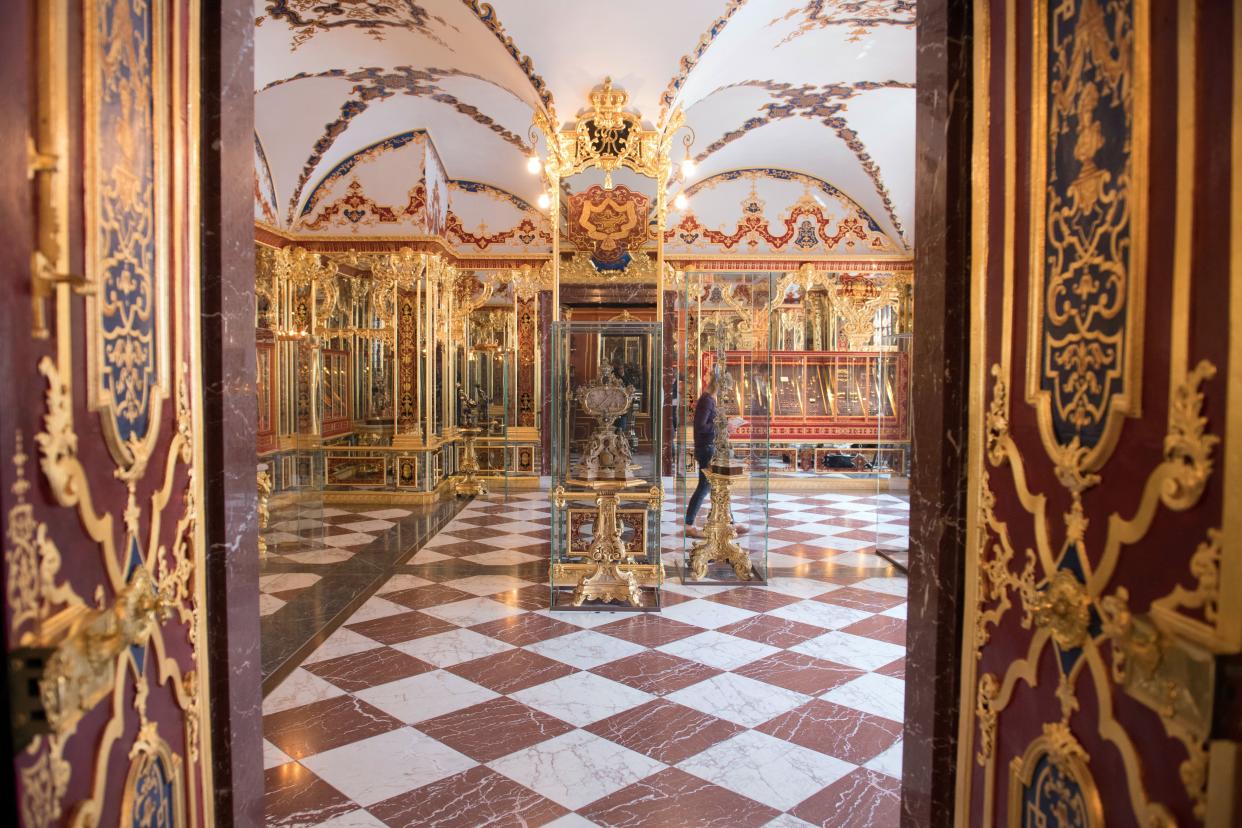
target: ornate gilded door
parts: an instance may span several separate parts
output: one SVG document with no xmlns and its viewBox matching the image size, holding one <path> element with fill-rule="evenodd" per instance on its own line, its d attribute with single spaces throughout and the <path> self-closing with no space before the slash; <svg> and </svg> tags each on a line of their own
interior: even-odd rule
<svg viewBox="0 0 1242 828">
<path fill-rule="evenodd" d="M 970 495 L 957 804 L 961 825 L 1240 825 L 1236 722 L 1222 715 L 1233 657 L 1242 647 L 1242 141 L 1242 12 L 1228 2 L 1110 0 L 980 0 L 976 3 Z"/>
<path fill-rule="evenodd" d="M 5 257 L 2 323 L 4 403 L 0 404 L 4 527 L 3 618 L 11 693 L 16 814 L 23 825 L 211 825 L 202 525 L 201 362 L 198 341 L 197 90 L 197 3 L 178 0 L 41 0 L 10 5 L 0 108 L 4 115 Z"/>
</svg>

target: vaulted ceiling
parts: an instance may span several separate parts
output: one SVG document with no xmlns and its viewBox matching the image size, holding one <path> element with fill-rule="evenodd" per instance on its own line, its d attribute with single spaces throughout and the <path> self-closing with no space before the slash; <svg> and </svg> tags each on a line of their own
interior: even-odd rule
<svg viewBox="0 0 1242 828">
<path fill-rule="evenodd" d="M 691 151 L 698 163 L 690 181 L 673 181 L 676 191 L 735 170 L 782 170 L 826 182 L 855 201 L 901 249 L 913 242 L 915 0 L 492 0 L 256 0 L 256 157 L 268 166 L 258 174 L 280 224 L 287 227 L 304 210 L 318 183 L 362 151 L 393 136 L 419 129 L 429 135 L 450 181 L 479 182 L 534 204 L 543 182 L 526 170 L 534 110 L 552 110 L 566 124 L 586 105 L 589 91 L 607 76 L 630 94 L 630 106 L 657 128 L 679 106 L 695 136 Z"/>
</svg>

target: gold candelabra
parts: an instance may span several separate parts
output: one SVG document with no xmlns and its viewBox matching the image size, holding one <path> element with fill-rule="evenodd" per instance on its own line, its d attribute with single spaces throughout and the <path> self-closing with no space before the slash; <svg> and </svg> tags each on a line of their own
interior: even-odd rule
<svg viewBox="0 0 1242 828">
<path fill-rule="evenodd" d="M 713 561 L 728 563 L 740 580 L 751 580 L 753 576 L 749 555 L 736 542 L 737 535 L 731 510 L 731 487 L 745 472 L 740 465 L 719 466 L 712 464 L 705 472 L 711 487 L 711 506 L 704 532 L 705 538 L 693 546 L 690 553 L 690 572 L 693 580 L 701 580 L 706 577 L 709 564 Z"/>
<path fill-rule="evenodd" d="M 454 491 L 457 496 L 482 496 L 488 493 L 486 483 L 477 476 L 480 471 L 475 442 L 477 435 L 481 433 L 481 429 L 476 427 L 467 427 L 459 429 L 464 438 L 462 462 L 458 470 L 461 476 L 454 485 Z"/>
</svg>

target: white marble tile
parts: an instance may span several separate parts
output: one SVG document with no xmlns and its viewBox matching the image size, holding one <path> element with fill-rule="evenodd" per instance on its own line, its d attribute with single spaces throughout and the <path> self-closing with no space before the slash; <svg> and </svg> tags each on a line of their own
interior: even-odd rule
<svg viewBox="0 0 1242 828">
<path fill-rule="evenodd" d="M 782 814 L 770 822 L 765 824 L 762 828 L 816 828 L 813 824 L 797 818 L 789 814 Z"/>
<path fill-rule="evenodd" d="M 905 697 L 905 680 L 874 673 L 867 673 L 859 677 L 836 687 L 821 696 L 824 700 L 899 722 L 904 721 Z"/>
<path fill-rule="evenodd" d="M 515 700 L 579 727 L 584 726 L 653 700 L 652 695 L 588 672 L 579 672 L 509 694 Z"/>
<path fill-rule="evenodd" d="M 317 828 L 389 828 L 385 824 L 365 810 L 361 809 L 337 816 L 324 822 L 317 823 Z"/>
<path fill-rule="evenodd" d="M 464 539 L 451 534 L 451 524 L 424 543 L 422 549 L 434 549 L 441 546 L 445 546 L 465 542 Z"/>
<path fill-rule="evenodd" d="M 663 616 L 706 629 L 715 629 L 756 615 L 757 613 L 720 603 L 698 599 L 694 599 L 673 605 L 664 609 Z"/>
<path fill-rule="evenodd" d="M 622 617 L 615 612 L 601 611 L 597 612 L 577 610 L 569 611 L 555 611 L 546 609 L 536 610 L 536 613 L 586 629 L 593 628 L 617 621 Z"/>
<path fill-rule="evenodd" d="M 292 531 L 318 528 L 324 525 L 322 520 L 306 518 L 295 518 L 270 523 L 270 528 L 284 530 Z"/>
<path fill-rule="evenodd" d="M 903 740 L 898 740 L 897 742 L 865 764 L 864 767 L 897 779 L 901 778 L 902 774 L 903 754 Z"/>
<path fill-rule="evenodd" d="M 583 730 L 576 730 L 488 763 L 489 767 L 564 807 L 577 809 L 665 768 L 664 764 Z"/>
<path fill-rule="evenodd" d="M 320 517 L 336 517 L 349 515 L 356 513 L 347 510 L 329 507 L 314 509 L 304 511 L 303 514 L 310 516 L 313 515 Z"/>
<path fill-rule="evenodd" d="M 667 591 L 695 598 L 702 598 L 728 591 L 736 587 L 729 585 L 701 585 L 691 582 L 683 584 L 681 580 L 670 578 L 662 587 Z"/>
<path fill-rule="evenodd" d="M 264 768 L 265 770 L 288 763 L 294 760 L 269 741 L 264 738 L 263 745 L 263 750 Z"/>
<path fill-rule="evenodd" d="M 809 561 L 805 558 L 801 558 L 783 554 L 778 552 L 769 552 L 767 559 L 769 568 L 791 568 L 803 566 Z"/>
<path fill-rule="evenodd" d="M 597 666 L 619 660 L 644 651 L 644 647 L 616 637 L 585 629 L 581 631 L 528 645 L 525 649 L 583 670 L 588 670 Z"/>
<path fill-rule="evenodd" d="M 883 611 L 878 614 L 885 616 L 905 620 L 907 617 L 907 610 L 908 604 L 904 603 Z"/>
<path fill-rule="evenodd" d="M 384 646 L 384 645 L 345 627 L 341 627 L 335 631 L 304 660 L 304 664 L 314 663 L 357 653 Z"/>
<path fill-rule="evenodd" d="M 683 658 L 691 660 L 722 670 L 732 670 L 759 659 L 780 651 L 779 648 L 729 635 L 713 630 L 670 642 L 655 649 Z"/>
<path fill-rule="evenodd" d="M 259 580 L 261 592 L 271 593 L 306 588 L 315 584 L 321 579 L 320 575 L 311 573 L 293 572 L 260 576 Z"/>
<path fill-rule="evenodd" d="M 323 549 L 284 554 L 281 557 L 300 564 L 317 565 L 324 565 L 338 563 L 353 558 L 353 552 L 340 549 Z"/>
<path fill-rule="evenodd" d="M 571 812 L 551 822 L 544 825 L 543 828 L 599 828 L 598 824 L 590 821 L 576 813 Z"/>
<path fill-rule="evenodd" d="M 825 629 L 839 629 L 870 617 L 872 612 L 849 608 L 814 600 L 805 600 L 770 611 L 767 615 L 807 624 Z"/>
<path fill-rule="evenodd" d="M 364 533 L 353 532 L 351 533 L 328 536 L 321 539 L 321 542 L 328 546 L 337 547 L 354 547 L 366 545 L 374 541 L 376 536 Z"/>
<path fill-rule="evenodd" d="M 419 565 L 433 563 L 438 561 L 451 560 L 452 556 L 435 552 L 433 549 L 421 548 L 409 563 Z"/>
<path fill-rule="evenodd" d="M 426 662 L 442 667 L 446 667 L 513 649 L 513 646 L 493 638 L 463 628 L 433 635 L 422 637 L 392 645 L 393 648 Z"/>
<path fill-rule="evenodd" d="M 259 612 L 260 616 L 267 616 L 277 611 L 287 603 L 284 600 L 269 594 L 264 593 L 260 593 L 259 598 Z"/>
<path fill-rule="evenodd" d="M 302 668 L 297 668 L 263 699 L 263 714 L 265 715 L 344 695 L 344 691 L 316 675 Z"/>
<path fill-rule="evenodd" d="M 469 769 L 478 763 L 438 741 L 412 728 L 402 728 L 305 758 L 302 763 L 322 779 L 360 805 L 367 806 Z"/>
<path fill-rule="evenodd" d="M 732 673 L 723 673 L 665 696 L 669 700 L 747 727 L 754 727 L 811 700 L 810 696 Z"/>
<path fill-rule="evenodd" d="M 530 520 L 516 519 L 511 513 L 506 513 L 503 517 L 509 519 L 504 522 L 487 526 L 490 528 L 499 531 L 514 533 L 522 533 L 547 529 L 549 525 L 545 522 L 535 522 Z"/>
<path fill-rule="evenodd" d="M 852 585 L 857 588 L 869 590 L 891 595 L 905 597 L 908 590 L 908 579 L 904 577 L 879 577 L 866 579 Z"/>
<path fill-rule="evenodd" d="M 435 582 L 410 574 L 397 574 L 389 578 L 387 582 L 378 589 L 377 594 L 381 595 L 428 585 Z"/>
<path fill-rule="evenodd" d="M 503 592 L 525 588 L 533 585 L 533 582 L 509 575 L 479 575 L 445 582 L 446 586 L 479 596 L 488 596 Z"/>
<path fill-rule="evenodd" d="M 464 559 L 483 565 L 492 566 L 508 566 L 544 560 L 545 556 L 532 554 L 509 549 L 496 550 L 465 556 Z"/>
<path fill-rule="evenodd" d="M 355 694 L 364 701 L 375 706 L 408 724 L 413 724 L 496 698 L 498 694 L 484 687 L 442 670 L 436 670 L 359 691 Z"/>
<path fill-rule="evenodd" d="M 787 577 L 780 576 L 769 578 L 766 585 L 760 588 L 787 595 L 807 599 L 828 593 L 841 588 L 839 585 L 807 578 Z"/>
<path fill-rule="evenodd" d="M 437 618 L 465 627 L 522 614 L 525 610 L 511 606 L 486 598 L 480 597 L 426 608 L 421 611 Z"/>
<path fill-rule="evenodd" d="M 406 517 L 413 513 L 410 510 L 395 508 L 376 510 L 360 513 L 364 516 L 377 519 L 386 520 L 394 520 Z"/>
<path fill-rule="evenodd" d="M 502 550 L 518 549 L 538 544 L 545 543 L 541 540 L 526 535 L 514 534 L 480 539 L 476 542 L 484 546 Z"/>
<path fill-rule="evenodd" d="M 886 569 L 891 566 L 890 562 L 881 557 L 875 551 L 858 551 L 854 552 L 843 552 L 831 555 L 830 559 L 832 563 L 846 567 L 868 569 Z"/>
<path fill-rule="evenodd" d="M 382 532 L 396 525 L 391 521 L 372 519 L 339 524 L 339 528 L 348 529 L 355 532 L 368 533 Z"/>
<path fill-rule="evenodd" d="M 750 729 L 716 745 L 680 763 L 680 769 L 782 811 L 789 809 L 851 772 L 855 765 Z"/>
<path fill-rule="evenodd" d="M 374 595 L 352 614 L 346 623 L 352 624 L 409 612 L 409 608 L 395 603 Z"/>
<path fill-rule="evenodd" d="M 905 655 L 905 647 L 886 642 L 845 633 L 834 629 L 822 636 L 805 641 L 789 649 L 793 651 L 867 671 L 877 669 Z"/>
</svg>

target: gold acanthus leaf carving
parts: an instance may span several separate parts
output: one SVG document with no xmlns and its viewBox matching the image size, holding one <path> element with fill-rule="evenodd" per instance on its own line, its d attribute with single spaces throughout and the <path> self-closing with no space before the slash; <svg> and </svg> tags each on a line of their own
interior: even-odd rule
<svg viewBox="0 0 1242 828">
<path fill-rule="evenodd" d="M 1005 460 L 1004 443 L 1009 437 L 1008 406 L 1008 389 L 999 364 L 993 364 L 990 371 L 994 381 L 991 398 L 985 422 L 986 428 L 986 449 L 989 460 L 993 465 L 1000 465 Z"/>
<path fill-rule="evenodd" d="M 1189 562 L 1189 570 L 1196 580 L 1196 587 L 1191 591 L 1179 585 L 1170 595 L 1153 601 L 1153 606 L 1172 611 L 1182 608 L 1202 610 L 1204 620 L 1209 624 L 1215 624 L 1219 614 L 1219 609 L 1222 549 L 1222 532 L 1218 529 L 1208 529 L 1207 539 L 1198 545 Z"/>
<path fill-rule="evenodd" d="M 1050 580 L 1046 588 L 1035 597 L 1032 608 L 1035 622 L 1039 627 L 1048 628 L 1054 640 L 1063 651 L 1080 647 L 1087 640 L 1091 599 L 1083 585 L 1071 571 L 1059 568 Z"/>
<path fill-rule="evenodd" d="M 63 801 L 71 774 L 70 763 L 63 758 L 64 737 L 52 737 L 36 739 L 25 751 L 25 757 L 33 757 L 20 766 L 22 825 L 28 828 L 48 828 L 59 823 L 63 810 Z"/>
<path fill-rule="evenodd" d="M 1204 395 L 1200 389 L 1204 382 L 1213 378 L 1216 373 L 1215 365 L 1203 359 L 1174 390 L 1170 405 L 1168 432 L 1164 441 L 1165 462 L 1170 471 L 1162 486 L 1161 499 L 1169 509 L 1184 510 L 1196 503 L 1203 492 L 1213 467 L 1212 450 L 1220 441 L 1220 437 L 1206 432 L 1207 418 L 1202 414 Z"/>
<path fill-rule="evenodd" d="M 996 675 L 991 673 L 984 673 L 980 678 L 977 689 L 976 714 L 980 730 L 980 742 L 975 761 L 981 766 L 986 766 L 994 752 L 998 710 L 994 707 L 1001 687 Z"/>
</svg>

